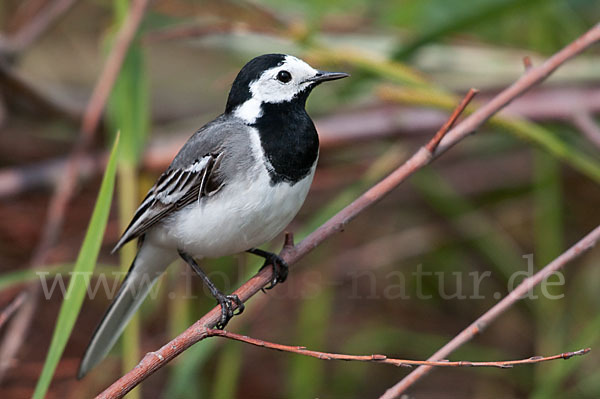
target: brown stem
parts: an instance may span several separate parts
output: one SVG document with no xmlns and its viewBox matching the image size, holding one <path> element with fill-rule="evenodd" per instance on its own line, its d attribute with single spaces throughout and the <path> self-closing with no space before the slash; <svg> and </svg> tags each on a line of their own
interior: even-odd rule
<svg viewBox="0 0 600 399">
<path fill-rule="evenodd" d="M 27 297 L 27 291 L 22 291 L 1 311 L 0 316 L 0 330 L 6 322 L 21 306 L 24 302 Z"/>
<path fill-rule="evenodd" d="M 525 70 L 526 71 L 527 71 L 533 67 L 533 64 L 531 59 L 530 56 L 524 56 L 523 59 L 523 63 Z"/>
<path fill-rule="evenodd" d="M 426 146 L 430 153 L 434 153 L 438 146 L 441 141 L 445 135 L 454 124 L 460 115 L 478 92 L 478 90 L 471 88 L 467 94 L 461 102 L 453 112 L 449 118 L 444 124 L 438 131 L 430 142 Z"/>
<path fill-rule="evenodd" d="M 372 362 L 405 367 L 419 366 L 423 365 L 433 367 L 484 367 L 511 368 L 516 365 L 532 364 L 560 359 L 569 359 L 574 356 L 584 355 L 590 352 L 590 348 L 544 357 L 540 356 L 534 356 L 526 359 L 503 361 L 474 362 L 470 361 L 449 361 L 445 360 L 433 361 L 425 361 L 389 358 L 385 355 L 378 354 L 364 355 L 353 355 L 323 352 L 309 350 L 305 347 L 301 346 L 292 346 L 275 343 L 237 334 L 222 330 L 212 329 L 207 329 L 207 333 L 206 337 L 221 337 L 245 343 L 256 346 L 315 358 L 323 360 L 338 360 L 349 361 Z"/>
</svg>

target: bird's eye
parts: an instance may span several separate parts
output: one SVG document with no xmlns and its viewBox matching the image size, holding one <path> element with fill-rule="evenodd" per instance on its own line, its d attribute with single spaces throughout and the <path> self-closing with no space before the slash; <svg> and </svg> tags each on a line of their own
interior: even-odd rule
<svg viewBox="0 0 600 399">
<path fill-rule="evenodd" d="M 277 74 L 277 79 L 282 82 L 284 83 L 288 83 L 292 78 L 291 74 L 287 71 L 283 70 Z"/>
</svg>

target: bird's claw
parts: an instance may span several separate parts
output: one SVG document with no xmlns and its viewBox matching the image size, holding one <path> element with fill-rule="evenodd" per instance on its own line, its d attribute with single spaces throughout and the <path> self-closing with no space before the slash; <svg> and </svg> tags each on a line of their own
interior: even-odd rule
<svg viewBox="0 0 600 399">
<path fill-rule="evenodd" d="M 268 290 L 273 288 L 279 283 L 283 283 L 287 279 L 289 266 L 281 257 L 276 254 L 271 254 L 265 258 L 265 262 L 260 270 L 272 264 L 273 270 L 273 276 L 270 282 L 270 285 L 263 288 Z"/>
<path fill-rule="evenodd" d="M 233 294 L 234 295 L 222 295 L 217 297 L 217 301 L 221 307 L 221 317 L 219 321 L 216 325 L 217 328 L 223 330 L 233 316 L 241 314 L 244 311 L 245 307 L 237 295 Z"/>
</svg>

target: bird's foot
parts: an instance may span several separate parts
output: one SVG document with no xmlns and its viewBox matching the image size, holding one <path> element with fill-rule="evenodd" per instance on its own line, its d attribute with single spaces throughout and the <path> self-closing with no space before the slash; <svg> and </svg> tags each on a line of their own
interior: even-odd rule
<svg viewBox="0 0 600 399">
<path fill-rule="evenodd" d="M 245 307 L 237 295 L 227 295 L 221 294 L 215 296 L 219 305 L 221 306 L 221 317 L 219 321 L 216 325 L 217 328 L 223 330 L 229 321 L 233 316 L 241 314 L 244 310 Z"/>
<path fill-rule="evenodd" d="M 272 264 L 273 270 L 273 276 L 270 282 L 270 286 L 265 287 L 265 289 L 269 290 L 275 287 L 279 283 L 283 283 L 287 279 L 289 266 L 281 257 L 276 254 L 272 253 L 268 253 L 265 257 L 265 262 L 260 270 Z"/>
<path fill-rule="evenodd" d="M 275 287 L 278 283 L 283 283 L 287 279 L 289 266 L 281 257 L 276 254 L 256 248 L 252 248 L 246 251 L 248 252 L 262 257 L 266 260 L 263 265 L 260 270 L 261 270 L 270 265 L 273 267 L 273 276 L 270 282 L 270 285 L 262 289 L 263 293 L 265 289 L 271 289 Z"/>
</svg>

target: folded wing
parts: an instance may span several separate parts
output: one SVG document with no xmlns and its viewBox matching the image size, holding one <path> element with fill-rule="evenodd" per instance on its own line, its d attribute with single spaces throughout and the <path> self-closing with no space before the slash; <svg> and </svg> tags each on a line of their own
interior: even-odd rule
<svg viewBox="0 0 600 399">
<path fill-rule="evenodd" d="M 173 212 L 205 197 L 210 196 L 217 192 L 224 184 L 218 173 L 218 168 L 224 153 L 210 153 L 195 161 L 185 168 L 170 168 L 163 174 L 149 191 L 144 200 L 138 208 L 131 222 L 112 251 L 116 251 L 129 241 L 142 235 L 153 225 Z"/>
</svg>

